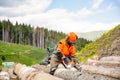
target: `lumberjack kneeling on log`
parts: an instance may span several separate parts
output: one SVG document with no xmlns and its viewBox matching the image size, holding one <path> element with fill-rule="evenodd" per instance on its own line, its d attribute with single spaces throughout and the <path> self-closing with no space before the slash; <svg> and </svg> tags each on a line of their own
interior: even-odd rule
<svg viewBox="0 0 120 80">
<path fill-rule="evenodd" d="M 75 64 L 76 66 L 77 60 L 77 59 L 75 55 L 76 51 L 75 53 L 74 45 L 76 42 L 78 38 L 76 34 L 74 32 L 70 32 L 65 39 L 62 39 L 58 44 L 56 48 L 53 52 L 51 59 L 50 65 L 51 69 L 50 67 L 50 72 L 48 72 L 52 75 L 54 75 L 54 73 L 58 67 L 58 66 L 61 62 L 64 66 L 65 68 L 65 64 L 74 66 Z"/>
</svg>

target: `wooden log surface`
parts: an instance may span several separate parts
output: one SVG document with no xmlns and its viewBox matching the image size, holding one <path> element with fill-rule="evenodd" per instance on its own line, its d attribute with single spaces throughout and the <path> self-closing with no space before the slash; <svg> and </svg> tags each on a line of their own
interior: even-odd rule
<svg viewBox="0 0 120 80">
<path fill-rule="evenodd" d="M 112 77 L 116 78 L 120 78 L 120 68 L 106 68 L 102 66 L 98 66 L 100 67 L 96 66 L 86 65 L 82 65 L 82 72 L 88 72 L 93 73 L 100 74 Z"/>
<path fill-rule="evenodd" d="M 106 56 L 108 57 L 103 57 L 99 60 L 102 61 L 111 61 L 120 62 L 120 56 Z"/>
<path fill-rule="evenodd" d="M 56 77 L 41 71 L 38 71 L 37 69 L 30 67 L 27 66 L 19 63 L 16 63 L 14 66 L 14 73 L 18 76 L 19 80 L 63 80 L 63 79 Z"/>
<path fill-rule="evenodd" d="M 10 76 L 8 72 L 4 71 L 0 71 L 0 80 L 10 80 Z"/>
<path fill-rule="evenodd" d="M 49 74 L 48 75 L 50 68 L 50 66 L 49 65 L 45 66 L 46 65 L 41 65 L 37 64 L 30 67 L 28 67 L 22 64 L 17 64 L 15 68 L 14 66 L 14 71 L 19 77 L 20 79 L 21 77 L 21 80 L 36 80 L 34 79 L 41 80 L 41 79 L 48 80 L 42 77 L 40 77 L 40 75 L 45 77 L 46 76 L 50 77 L 51 78 L 51 76 L 59 79 L 60 77 L 60 79 L 69 80 L 77 80 L 81 79 L 82 76 L 80 75 L 85 72 L 98 74 L 107 76 L 113 78 L 111 77 L 118 79 L 120 79 L 120 63 L 116 61 L 100 61 L 90 60 L 92 61 L 88 61 L 87 64 L 84 64 L 80 65 L 82 68 L 82 72 L 80 72 L 73 68 L 71 69 L 66 69 L 63 67 L 64 66 L 60 64 L 58 67 L 58 68 L 55 72 L 54 76 L 53 76 Z M 35 76 L 33 78 L 33 75 L 37 75 Z M 49 80 L 54 80 L 53 78 L 51 79 Z M 105 66 L 110 66 L 108 67 Z M 55 80 L 57 80 L 56 78 Z M 20 66 L 21 65 L 23 66 Z M 41 75 L 42 74 L 44 75 Z M 39 77 L 36 77 L 37 76 Z M 26 78 L 27 76 L 27 79 Z"/>
<path fill-rule="evenodd" d="M 116 68 L 120 67 L 120 62 L 112 61 L 100 61 L 94 60 L 90 60 L 85 63 L 85 64 L 89 65 L 102 66 L 107 67 Z"/>
<path fill-rule="evenodd" d="M 54 76 L 56 76 L 65 80 L 77 80 L 80 75 L 81 77 L 81 72 L 77 71 L 75 68 L 67 69 L 64 68 L 63 65 L 60 64 L 55 72 Z M 37 65 L 32 66 L 35 68 L 39 70 L 39 71 L 43 71 L 47 73 L 49 73 L 50 67 L 51 66 L 48 66 L 36 64 Z"/>
</svg>

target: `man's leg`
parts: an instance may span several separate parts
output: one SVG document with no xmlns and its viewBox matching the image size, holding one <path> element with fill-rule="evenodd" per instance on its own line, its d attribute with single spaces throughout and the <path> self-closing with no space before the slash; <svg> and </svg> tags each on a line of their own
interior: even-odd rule
<svg viewBox="0 0 120 80">
<path fill-rule="evenodd" d="M 57 56 L 58 55 L 52 54 L 52 55 L 50 63 L 50 68 L 51 66 L 49 74 L 50 73 L 51 75 L 55 75 L 54 74 L 60 62 Z"/>
</svg>

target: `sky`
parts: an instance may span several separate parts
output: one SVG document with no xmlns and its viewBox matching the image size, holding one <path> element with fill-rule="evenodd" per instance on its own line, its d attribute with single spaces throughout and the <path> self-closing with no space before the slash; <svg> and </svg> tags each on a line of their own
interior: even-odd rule
<svg viewBox="0 0 120 80">
<path fill-rule="evenodd" d="M 96 31 L 105 30 L 109 30 L 113 28 L 117 25 L 120 24 L 120 0 L 0 0 L 0 20 L 8 20 L 8 19 L 14 24 L 15 24 L 17 20 L 18 23 L 23 23 L 32 25 L 32 27 L 38 27 L 36 26 L 47 28 L 51 30 L 61 31 L 65 33 L 71 32 L 83 32 Z"/>
</svg>

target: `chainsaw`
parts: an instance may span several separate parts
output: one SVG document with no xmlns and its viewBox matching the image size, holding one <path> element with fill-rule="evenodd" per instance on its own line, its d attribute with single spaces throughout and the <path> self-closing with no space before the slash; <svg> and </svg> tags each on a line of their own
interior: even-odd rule
<svg viewBox="0 0 120 80">
<path fill-rule="evenodd" d="M 81 71 L 81 67 L 79 68 L 75 65 L 67 65 L 63 60 L 62 64 L 64 67 L 64 68 L 72 70 L 76 70 Z"/>
</svg>

